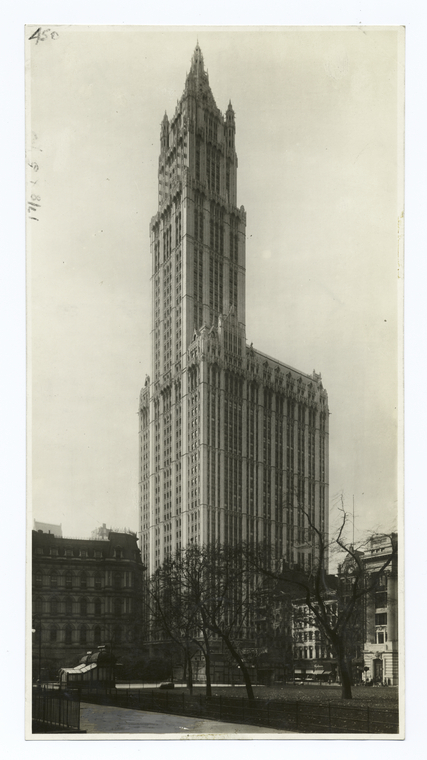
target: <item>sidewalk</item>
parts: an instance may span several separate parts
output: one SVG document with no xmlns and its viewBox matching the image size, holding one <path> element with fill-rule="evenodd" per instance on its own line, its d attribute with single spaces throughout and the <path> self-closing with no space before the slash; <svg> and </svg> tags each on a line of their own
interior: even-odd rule
<svg viewBox="0 0 427 760">
<path fill-rule="evenodd" d="M 81 702 L 80 729 L 90 734 L 100 734 L 115 733 L 161 735 L 165 738 L 172 738 L 172 734 L 191 735 L 193 739 L 198 735 L 202 738 L 216 738 L 212 735 L 220 734 L 222 738 L 239 734 L 241 739 L 258 734 L 259 738 L 266 739 L 270 733 L 276 739 L 289 732 L 254 726 L 222 722 L 169 714 L 149 712 L 110 706 L 96 705 Z"/>
</svg>

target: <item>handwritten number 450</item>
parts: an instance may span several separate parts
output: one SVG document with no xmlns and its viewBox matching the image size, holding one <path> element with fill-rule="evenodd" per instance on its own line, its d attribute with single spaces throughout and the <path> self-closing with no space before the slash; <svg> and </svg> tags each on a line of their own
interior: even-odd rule
<svg viewBox="0 0 427 760">
<path fill-rule="evenodd" d="M 42 28 L 38 28 L 30 37 L 29 40 L 36 40 L 36 45 L 40 41 L 44 41 L 50 37 L 52 40 L 56 39 L 60 36 L 56 31 L 52 31 L 49 29 L 42 30 Z"/>
</svg>

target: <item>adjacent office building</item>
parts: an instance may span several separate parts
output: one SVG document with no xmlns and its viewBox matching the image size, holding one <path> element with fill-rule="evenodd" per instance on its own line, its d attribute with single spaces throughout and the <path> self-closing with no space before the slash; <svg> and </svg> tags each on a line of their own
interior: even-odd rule
<svg viewBox="0 0 427 760">
<path fill-rule="evenodd" d="M 152 367 L 140 395 L 140 542 L 143 562 L 152 574 L 168 554 L 193 542 L 265 542 L 271 546 L 272 555 L 309 570 L 316 553 L 316 534 L 309 527 L 309 518 L 324 535 L 328 533 L 328 399 L 319 373 L 306 374 L 246 344 L 245 255 L 246 212 L 237 202 L 236 116 L 230 102 L 223 116 L 213 97 L 200 46 L 196 46 L 182 96 L 170 120 L 166 113 L 161 124 L 158 176 L 158 209 L 150 224 L 152 271 Z"/>
<path fill-rule="evenodd" d="M 49 532 L 41 529 L 32 531 L 32 581 L 33 675 L 42 679 L 56 678 L 59 667 L 73 666 L 89 648 L 92 652 L 105 645 L 118 656 L 132 654 L 141 639 L 143 627 L 143 586 L 144 570 L 135 533 L 108 531 L 105 525 L 88 539 L 63 537 L 58 526 L 49 526 Z"/>
</svg>

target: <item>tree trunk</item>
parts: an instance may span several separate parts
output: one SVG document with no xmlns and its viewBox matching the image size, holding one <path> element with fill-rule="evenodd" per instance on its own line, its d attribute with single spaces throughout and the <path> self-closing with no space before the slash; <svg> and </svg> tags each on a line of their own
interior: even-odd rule
<svg viewBox="0 0 427 760">
<path fill-rule="evenodd" d="M 244 678 L 247 694 L 249 700 L 253 700 L 255 699 L 253 690 L 248 670 L 244 662 L 238 652 L 235 648 L 226 634 L 220 633 L 221 637 L 229 650 L 233 658 L 235 659 L 241 670 Z"/>
<path fill-rule="evenodd" d="M 338 667 L 341 680 L 342 691 L 341 692 L 342 699 L 352 699 L 352 679 L 347 660 L 345 656 L 338 656 Z"/>
<path fill-rule="evenodd" d="M 192 664 L 191 656 L 188 652 L 187 656 L 188 672 L 188 676 L 187 685 L 190 691 L 190 694 L 192 694 L 193 688 Z"/>
<path fill-rule="evenodd" d="M 187 656 L 187 652 L 188 651 L 184 650 L 184 659 L 183 668 L 182 679 L 184 683 L 187 681 L 187 663 L 188 659 Z"/>
<path fill-rule="evenodd" d="M 205 630 L 203 633 L 205 644 L 205 649 L 204 653 L 205 659 L 206 686 L 206 696 L 211 698 L 212 694 L 211 675 L 211 671 L 210 667 L 211 663 L 210 654 L 209 639 Z"/>
</svg>

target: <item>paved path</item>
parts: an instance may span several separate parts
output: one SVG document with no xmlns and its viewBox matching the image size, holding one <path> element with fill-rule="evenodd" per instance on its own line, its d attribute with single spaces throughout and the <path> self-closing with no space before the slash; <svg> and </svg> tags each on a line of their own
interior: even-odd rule
<svg viewBox="0 0 427 760">
<path fill-rule="evenodd" d="M 111 706 L 95 705 L 81 702 L 81 711 L 80 728 L 89 734 L 98 733 L 160 734 L 164 735 L 179 734 L 206 739 L 212 738 L 212 734 L 219 734 L 223 737 L 238 734 L 243 735 L 262 734 L 264 740 L 268 734 L 275 734 L 274 738 L 278 739 L 280 734 L 284 734 L 288 732 L 261 727 L 207 720 L 200 718 L 142 711 Z"/>
</svg>

